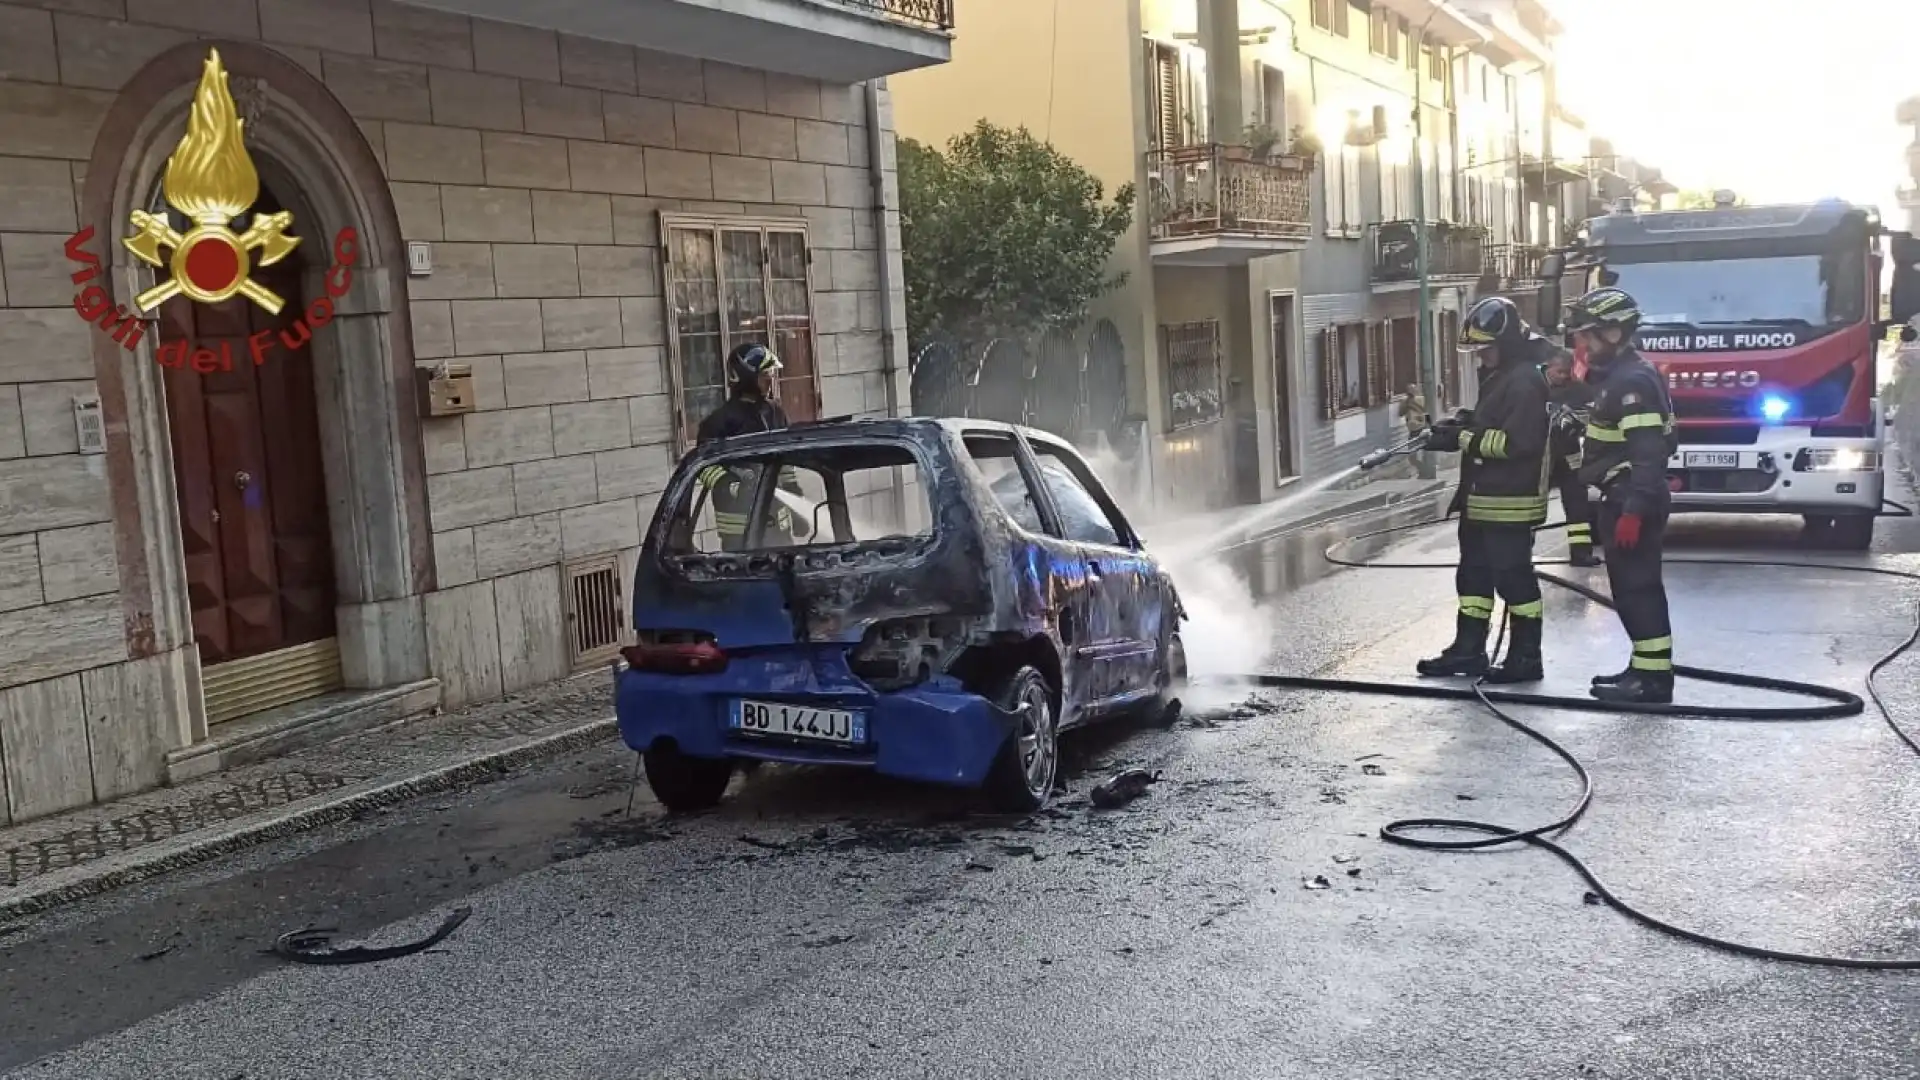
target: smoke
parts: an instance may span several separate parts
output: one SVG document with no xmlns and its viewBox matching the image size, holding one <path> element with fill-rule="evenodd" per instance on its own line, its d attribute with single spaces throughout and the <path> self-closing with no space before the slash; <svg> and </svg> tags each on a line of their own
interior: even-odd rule
<svg viewBox="0 0 1920 1080">
<path fill-rule="evenodd" d="M 1258 598 L 1243 574 L 1227 561 L 1229 554 L 1193 534 L 1194 514 L 1156 505 L 1140 468 L 1101 446 L 1085 453 L 1086 459 L 1173 580 L 1188 617 L 1180 628 L 1191 677 L 1222 676 L 1261 670 L 1268 665 L 1275 623 L 1272 607 Z M 1182 694 L 1183 704 L 1190 712 L 1224 708 L 1246 697 L 1246 686 L 1222 683 L 1204 688 L 1191 688 Z"/>
</svg>

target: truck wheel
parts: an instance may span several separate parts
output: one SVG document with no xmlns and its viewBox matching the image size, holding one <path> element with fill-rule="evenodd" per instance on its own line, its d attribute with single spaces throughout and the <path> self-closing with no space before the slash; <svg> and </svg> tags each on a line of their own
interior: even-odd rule
<svg viewBox="0 0 1920 1080">
<path fill-rule="evenodd" d="M 1865 551 L 1871 548 L 1877 519 L 1876 515 L 1859 514 L 1835 517 L 1828 534 L 1835 549 L 1850 551 Z"/>
<path fill-rule="evenodd" d="M 1029 813 L 1044 807 L 1051 796 L 1058 769 L 1058 717 L 1053 703 L 1055 694 L 1043 675 L 1032 666 L 1022 666 L 1003 682 L 992 698 L 1001 707 L 1018 715 L 991 768 L 985 784 L 987 796 L 996 808 L 1011 813 Z"/>
<path fill-rule="evenodd" d="M 710 809 L 720 802 L 731 779 L 733 768 L 730 760 L 699 758 L 682 754 L 676 745 L 660 741 L 644 753 L 644 766 L 649 785 L 655 796 L 670 811 L 678 813 Z"/>
</svg>

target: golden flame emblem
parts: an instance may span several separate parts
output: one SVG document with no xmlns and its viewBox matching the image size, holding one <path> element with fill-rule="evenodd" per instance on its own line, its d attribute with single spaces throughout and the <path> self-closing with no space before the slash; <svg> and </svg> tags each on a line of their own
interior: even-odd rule
<svg viewBox="0 0 1920 1080">
<path fill-rule="evenodd" d="M 148 312 L 177 294 L 211 305 L 241 294 L 274 315 L 284 307 L 283 298 L 249 278 L 252 265 L 269 266 L 285 258 L 300 244 L 300 237 L 287 235 L 294 217 L 287 211 L 255 217 L 245 233 L 235 233 L 228 225 L 251 207 L 259 194 L 259 177 L 243 142 L 243 127 L 217 50 L 210 50 L 193 102 L 185 134 L 168 161 L 162 187 L 166 202 L 193 222 L 194 227 L 181 235 L 165 219 L 137 209 L 130 214 L 131 234 L 122 243 L 138 259 L 172 275 L 134 300 L 140 311 Z"/>
</svg>

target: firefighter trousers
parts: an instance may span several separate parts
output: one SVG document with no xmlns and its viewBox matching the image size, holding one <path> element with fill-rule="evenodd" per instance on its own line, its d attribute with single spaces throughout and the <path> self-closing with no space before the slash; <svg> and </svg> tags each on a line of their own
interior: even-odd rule
<svg viewBox="0 0 1920 1080">
<path fill-rule="evenodd" d="M 1533 530 L 1524 524 L 1478 522 L 1462 517 L 1458 533 L 1460 558 L 1456 572 L 1456 588 L 1461 619 L 1485 623 L 1491 620 L 1496 595 L 1506 603 L 1513 617 L 1540 620 L 1543 608 L 1541 590 L 1532 565 Z"/>
<path fill-rule="evenodd" d="M 1631 669 L 1653 674 L 1670 675 L 1673 669 L 1671 627 L 1663 577 L 1664 533 L 1668 516 L 1665 508 L 1642 519 L 1638 543 L 1628 550 L 1615 547 L 1613 529 L 1621 514 L 1616 500 L 1603 499 L 1599 508 L 1599 526 L 1612 598 L 1624 629 L 1632 645 Z"/>
<path fill-rule="evenodd" d="M 1591 548 L 1594 542 L 1592 531 L 1594 518 L 1594 511 L 1588 488 L 1578 475 L 1577 454 L 1570 460 L 1564 456 L 1556 460 L 1551 482 L 1558 490 L 1564 513 L 1566 538 L 1569 549 Z"/>
</svg>

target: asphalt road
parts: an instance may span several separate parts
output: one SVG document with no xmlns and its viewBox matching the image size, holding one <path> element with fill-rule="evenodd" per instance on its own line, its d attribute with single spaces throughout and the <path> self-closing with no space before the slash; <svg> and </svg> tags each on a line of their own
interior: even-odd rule
<svg viewBox="0 0 1920 1080">
<path fill-rule="evenodd" d="M 1473 706 L 1296 692 L 1209 707 L 1164 730 L 1103 730 L 1072 741 L 1071 792 L 1050 812 L 1025 822 L 972 815 L 966 797 L 819 771 L 763 770 L 713 815 L 667 820 L 645 798 L 625 817 L 630 757 L 609 746 L 457 796 L 441 796 L 51 913 L 0 938 L 0 1067 L 33 1078 L 216 1080 L 300 1078 L 1159 1078 L 1884 1078 L 1920 1076 L 1920 974 L 1849 972 L 1747 960 L 1661 936 L 1589 902 L 1574 873 L 1537 850 L 1438 855 L 1384 845 L 1374 833 L 1388 819 L 1440 813 L 1527 826 L 1553 818 L 1576 794 L 1566 766 Z M 1593 812 L 1564 841 L 1635 904 L 1699 930 L 1770 946 L 1869 957 L 1920 956 L 1920 764 L 1875 716 L 1814 723 L 1717 723 L 1534 712 L 1528 715 L 1588 762 L 1599 788 Z M 1679 660 L 1859 688 L 1869 663 L 1909 633 L 1920 586 L 1816 571 L 1676 567 L 1671 573 Z M 1344 572 L 1279 601 L 1206 587 L 1195 665 L 1241 664 L 1250 651 L 1282 670 L 1398 679 L 1451 634 L 1451 575 L 1440 570 Z M 458 903 L 474 917 L 435 952 L 362 968 L 291 968 L 260 952 L 280 931 L 322 923 L 383 943 L 417 936 Z M 1590 674 L 1619 669 L 1627 647 L 1610 613 L 1549 590 L 1549 686 L 1580 695 Z M 1786 522 L 1706 518 L 1681 524 L 1674 553 L 1803 557 Z M 1087 788 L 1126 764 L 1161 770 L 1164 780 L 1128 809 L 1091 810 Z M 1920 525 L 1885 520 L 1874 563 L 1919 570 Z M 1882 677 L 1895 712 L 1920 728 L 1920 656 Z M 1253 546 L 1228 557 L 1257 593 L 1266 553 Z M 1414 556 L 1447 558 L 1451 536 L 1431 533 L 1408 542 Z M 1694 684 L 1682 694 L 1758 701 Z"/>
</svg>

